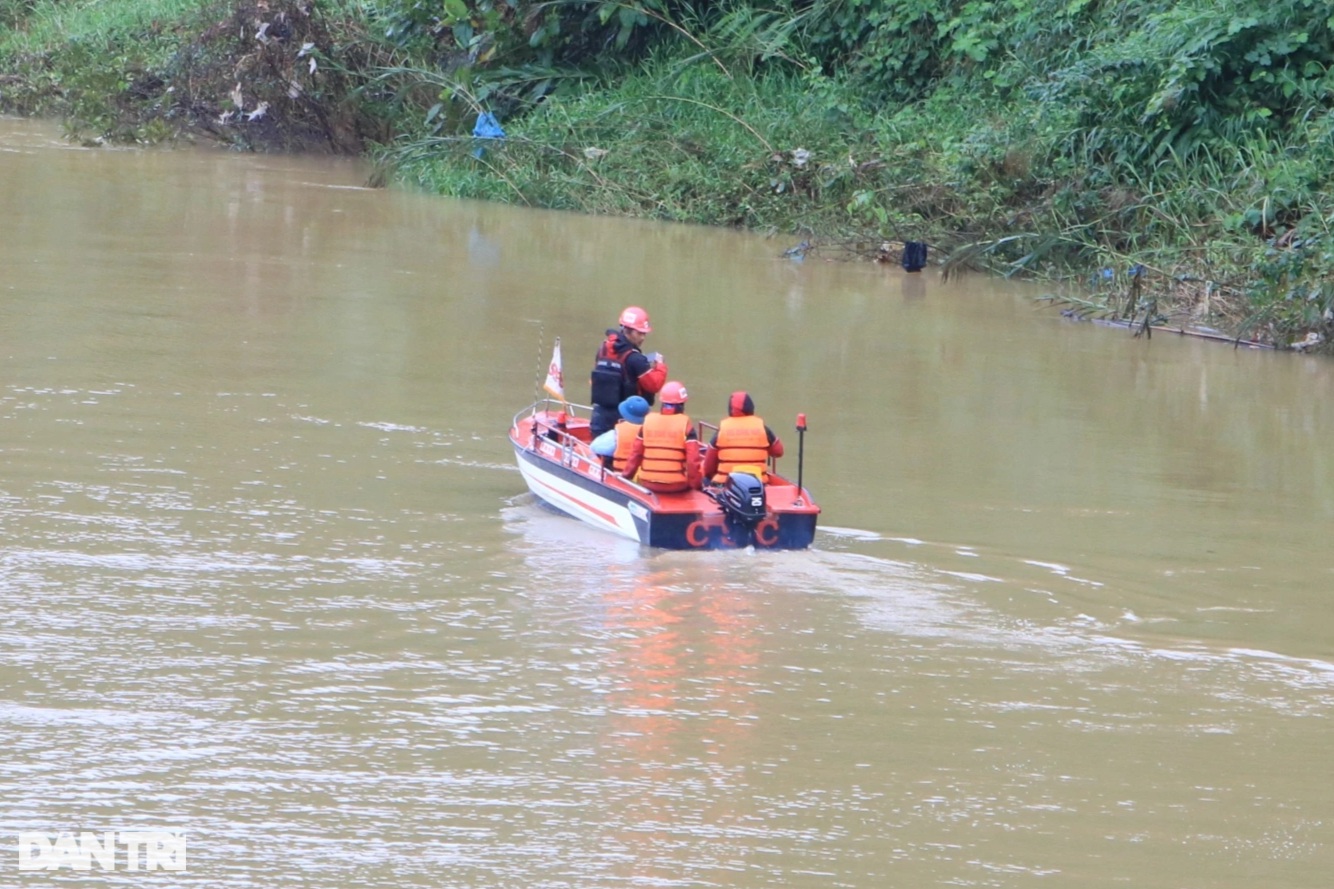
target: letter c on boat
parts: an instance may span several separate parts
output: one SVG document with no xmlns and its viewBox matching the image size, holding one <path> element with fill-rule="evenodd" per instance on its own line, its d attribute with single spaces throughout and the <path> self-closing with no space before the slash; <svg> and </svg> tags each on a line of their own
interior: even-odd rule
<svg viewBox="0 0 1334 889">
<path fill-rule="evenodd" d="M 779 540 L 779 525 L 776 518 L 770 517 L 764 519 L 755 526 L 754 537 L 756 544 L 766 547 L 771 547 L 777 544 Z"/>
<path fill-rule="evenodd" d="M 695 520 L 688 525 L 685 531 L 685 537 L 686 541 L 690 546 L 698 548 L 706 546 L 709 541 L 709 528 L 705 523 L 699 520 Z"/>
</svg>

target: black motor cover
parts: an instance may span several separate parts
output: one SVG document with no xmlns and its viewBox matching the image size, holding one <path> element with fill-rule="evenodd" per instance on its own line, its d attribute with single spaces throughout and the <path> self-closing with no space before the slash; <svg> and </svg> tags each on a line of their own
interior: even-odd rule
<svg viewBox="0 0 1334 889">
<path fill-rule="evenodd" d="M 756 476 L 742 472 L 731 472 L 719 498 L 720 504 L 728 513 L 746 522 L 755 522 L 764 518 L 767 511 L 764 485 Z"/>
</svg>

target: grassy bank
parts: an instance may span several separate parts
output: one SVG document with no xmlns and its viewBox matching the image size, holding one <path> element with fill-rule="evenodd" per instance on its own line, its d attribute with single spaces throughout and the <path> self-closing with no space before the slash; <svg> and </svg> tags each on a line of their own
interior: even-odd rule
<svg viewBox="0 0 1334 889">
<path fill-rule="evenodd" d="M 63 114 L 74 136 L 121 139 L 210 138 L 241 147 L 369 152 L 384 173 L 432 192 L 544 207 L 752 228 L 829 256 L 893 260 L 900 241 L 927 240 L 944 266 L 1048 277 L 1059 299 L 1081 313 L 1204 327 L 1285 347 L 1326 350 L 1334 330 L 1334 249 L 1329 246 L 1334 164 L 1330 27 L 1306 1 L 1115 4 L 1021 0 L 992 4 L 939 0 L 771 4 L 465 2 L 271 3 L 0 0 L 0 100 L 10 111 Z M 477 141 L 470 128 L 484 110 L 500 116 L 506 138 Z"/>
<path fill-rule="evenodd" d="M 366 73 L 392 58 L 392 49 L 368 39 L 363 7 L 352 0 L 246 0 L 0 0 L 0 109 L 10 113 L 60 117 L 70 139 L 84 142 L 153 143 L 181 140 L 208 140 L 245 150 L 359 152 L 376 141 L 392 138 L 393 124 L 375 92 L 366 89 Z"/>
</svg>

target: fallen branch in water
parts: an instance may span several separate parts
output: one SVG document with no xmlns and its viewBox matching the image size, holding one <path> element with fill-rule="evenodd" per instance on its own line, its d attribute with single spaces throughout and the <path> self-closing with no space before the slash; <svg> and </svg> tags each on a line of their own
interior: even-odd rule
<svg viewBox="0 0 1334 889">
<path fill-rule="evenodd" d="M 1138 322 L 1102 318 L 1080 319 L 1089 320 L 1096 324 L 1133 330 L 1137 336 L 1145 330 L 1167 333 L 1232 344 L 1236 347 L 1244 347 L 1258 349 L 1276 349 L 1272 344 L 1229 336 L 1220 332 L 1202 328 L 1194 328 L 1164 324 L 1146 324 L 1142 321 Z"/>
</svg>

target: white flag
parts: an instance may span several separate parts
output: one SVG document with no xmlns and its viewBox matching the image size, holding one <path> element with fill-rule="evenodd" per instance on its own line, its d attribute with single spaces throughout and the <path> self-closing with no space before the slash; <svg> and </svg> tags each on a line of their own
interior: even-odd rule
<svg viewBox="0 0 1334 889">
<path fill-rule="evenodd" d="M 551 361 L 546 379 L 544 383 L 544 389 L 552 395 L 564 402 L 562 360 L 561 354 L 560 339 L 556 338 Z"/>
</svg>

